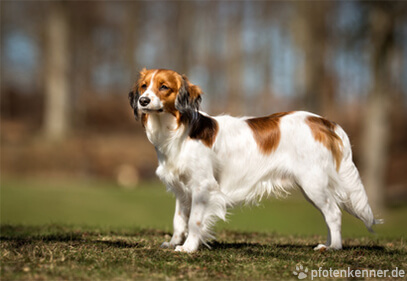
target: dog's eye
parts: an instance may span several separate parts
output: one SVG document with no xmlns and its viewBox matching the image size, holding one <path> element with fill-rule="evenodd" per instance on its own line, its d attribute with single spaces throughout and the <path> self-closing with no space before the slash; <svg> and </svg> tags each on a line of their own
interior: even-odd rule
<svg viewBox="0 0 407 281">
<path fill-rule="evenodd" d="M 144 89 L 148 88 L 147 87 L 147 85 L 146 84 L 142 84 L 141 88 Z"/>
<path fill-rule="evenodd" d="M 169 89 L 166 85 L 162 85 L 160 88 L 160 90 L 168 90 Z"/>
</svg>

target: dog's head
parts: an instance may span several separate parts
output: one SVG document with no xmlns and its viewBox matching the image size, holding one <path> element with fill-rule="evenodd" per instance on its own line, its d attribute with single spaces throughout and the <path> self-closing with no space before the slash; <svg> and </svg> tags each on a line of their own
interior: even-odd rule
<svg viewBox="0 0 407 281">
<path fill-rule="evenodd" d="M 158 114 L 165 112 L 172 114 L 179 120 L 193 122 L 194 118 L 197 118 L 202 91 L 199 87 L 190 83 L 185 75 L 181 75 L 172 70 L 156 69 L 149 70 L 143 69 L 139 74 L 138 80 L 129 94 L 129 98 L 130 104 L 133 109 L 136 120 L 138 120 L 140 113 L 143 115 Z"/>
</svg>

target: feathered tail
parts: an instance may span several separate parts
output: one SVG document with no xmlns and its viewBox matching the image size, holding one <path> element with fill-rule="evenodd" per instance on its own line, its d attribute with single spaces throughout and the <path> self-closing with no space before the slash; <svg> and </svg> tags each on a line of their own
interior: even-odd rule
<svg viewBox="0 0 407 281">
<path fill-rule="evenodd" d="M 370 232 L 374 232 L 372 226 L 376 224 L 381 224 L 385 221 L 381 219 L 375 219 L 371 208 L 368 202 L 368 198 L 366 193 L 358 171 L 352 160 L 352 156 L 349 139 L 344 131 L 340 127 L 337 131 L 343 142 L 343 150 L 344 154 L 339 171 L 339 185 L 342 192 L 341 200 L 340 204 L 343 209 L 357 218 L 363 221 L 365 225 Z"/>
</svg>

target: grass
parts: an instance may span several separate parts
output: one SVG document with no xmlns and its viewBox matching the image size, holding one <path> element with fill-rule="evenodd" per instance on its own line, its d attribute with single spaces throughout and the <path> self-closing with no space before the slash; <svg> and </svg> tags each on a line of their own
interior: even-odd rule
<svg viewBox="0 0 407 281">
<path fill-rule="evenodd" d="M 172 212 L 174 207 L 172 196 L 159 187 L 158 183 L 145 183 L 135 190 L 124 190 L 115 185 L 103 182 L 86 181 L 80 182 L 48 182 L 32 180 L 7 180 L 2 182 L 1 193 L 1 223 L 39 225 L 53 223 L 60 223 L 76 225 L 120 227 L 125 226 L 135 226 L 170 229 Z"/>
<path fill-rule="evenodd" d="M 1 269 L 0 276 L 2 280 L 74 280 L 179 279 L 274 280 L 297 279 L 292 273 L 296 265 L 301 264 L 310 270 L 325 269 L 387 269 L 392 270 L 396 268 L 407 270 L 406 222 L 407 208 L 391 209 L 383 215 L 387 224 L 375 227 L 379 235 L 369 235 L 362 223 L 349 216 L 344 216 L 343 228 L 344 250 L 332 252 L 313 252 L 312 247 L 325 240 L 325 227 L 321 216 L 312 206 L 295 193 L 291 199 L 266 201 L 258 208 L 238 208 L 230 218 L 230 224 L 218 223 L 217 228 L 217 240 L 212 243 L 212 249 L 203 248 L 196 254 L 175 253 L 171 250 L 160 249 L 159 245 L 170 237 L 174 199 L 157 183 L 144 183 L 136 190 L 123 190 L 112 184 L 96 182 L 54 182 L 15 180 L 6 179 L 1 182 L 1 240 L 0 255 Z"/>
<path fill-rule="evenodd" d="M 343 251 L 331 252 L 315 252 L 311 249 L 316 240 L 324 239 L 319 236 L 303 237 L 261 233 L 248 233 L 221 231 L 216 242 L 212 244 L 212 249 L 204 248 L 197 253 L 191 254 L 176 253 L 171 250 L 160 249 L 159 246 L 162 241 L 169 238 L 169 233 L 157 230 L 125 229 L 104 230 L 96 228 L 83 228 L 55 225 L 30 227 L 3 225 L 1 229 L 1 276 L 3 280 L 49 280 L 62 279 L 79 280 L 170 279 L 195 279 L 212 280 L 216 279 L 235 280 L 281 280 L 294 278 L 292 272 L 298 264 L 313 269 L 323 268 L 344 269 L 348 267 L 352 269 L 384 269 L 407 268 L 407 247 L 402 239 L 367 239 L 363 238 L 347 239 L 347 245 Z"/>
</svg>

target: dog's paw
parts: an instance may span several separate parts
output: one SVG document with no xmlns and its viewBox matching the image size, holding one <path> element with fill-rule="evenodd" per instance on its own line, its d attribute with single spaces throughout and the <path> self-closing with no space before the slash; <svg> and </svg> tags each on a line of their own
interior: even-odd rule
<svg viewBox="0 0 407 281">
<path fill-rule="evenodd" d="M 192 253 L 197 251 L 197 249 L 188 247 L 186 246 L 177 246 L 175 249 L 176 253 L 177 252 Z"/>
<path fill-rule="evenodd" d="M 323 244 L 317 244 L 319 245 L 314 248 L 315 251 L 323 252 L 326 251 L 338 250 L 342 249 L 342 246 L 327 246 Z"/>
<path fill-rule="evenodd" d="M 172 244 L 169 242 L 163 242 L 160 247 L 160 248 L 167 249 L 171 249 L 175 248 L 176 245 Z"/>
<path fill-rule="evenodd" d="M 314 248 L 314 252 L 315 251 L 323 252 L 329 249 L 330 248 L 323 244 L 319 244 Z"/>
</svg>

